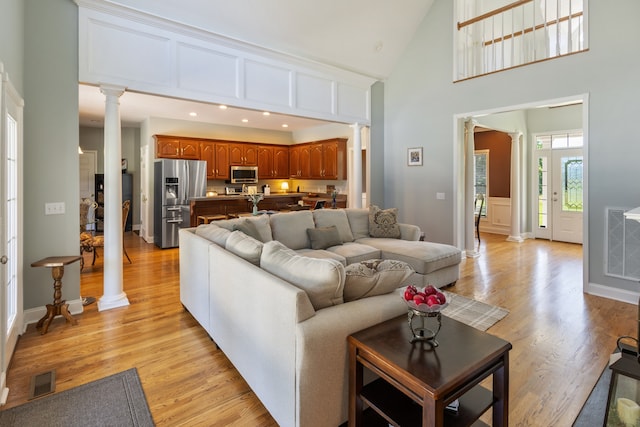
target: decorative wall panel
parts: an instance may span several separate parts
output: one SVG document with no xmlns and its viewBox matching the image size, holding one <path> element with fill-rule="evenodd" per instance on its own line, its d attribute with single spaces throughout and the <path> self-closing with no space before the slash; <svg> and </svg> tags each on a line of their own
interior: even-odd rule
<svg viewBox="0 0 640 427">
<path fill-rule="evenodd" d="M 296 78 L 296 107 L 303 110 L 314 111 L 329 114 L 335 113 L 334 102 L 334 87 L 333 83 L 330 79 L 318 77 L 303 73 L 297 73 Z"/>
<path fill-rule="evenodd" d="M 370 77 L 327 65 L 290 56 L 150 15 L 121 5 L 99 0 L 75 0 L 79 7 L 79 81 L 86 84 L 123 86 L 128 90 L 211 103 L 222 103 L 227 105 L 345 123 L 357 122 L 366 125 L 370 124 L 370 88 L 376 80 Z"/>
<path fill-rule="evenodd" d="M 284 67 L 279 67 L 254 61 L 246 60 L 244 69 L 245 81 L 245 98 L 250 101 L 254 101 L 270 105 L 276 105 L 286 107 L 291 107 L 291 71 Z"/>
<path fill-rule="evenodd" d="M 178 43 L 177 51 L 178 59 L 177 64 L 178 68 L 177 81 L 178 88 L 193 91 L 202 91 L 214 95 L 218 95 L 226 97 L 239 97 L 239 90 L 240 84 L 238 80 L 240 59 L 236 56 L 230 55 L 201 47 Z"/>
<path fill-rule="evenodd" d="M 172 82 L 170 76 L 171 52 L 170 39 L 98 21 L 91 20 L 87 28 L 88 72 L 100 76 L 110 76 L 130 82 L 147 82 L 154 85 L 168 85 Z"/>
</svg>

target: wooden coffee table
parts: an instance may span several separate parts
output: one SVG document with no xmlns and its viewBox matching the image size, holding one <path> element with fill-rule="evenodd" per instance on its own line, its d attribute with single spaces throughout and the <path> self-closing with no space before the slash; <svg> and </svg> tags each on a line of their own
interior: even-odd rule
<svg viewBox="0 0 640 427">
<path fill-rule="evenodd" d="M 492 407 L 493 426 L 508 426 L 508 353 L 512 347 L 510 343 L 442 315 L 442 327 L 437 337 L 439 346 L 435 347 L 426 342 L 409 343 L 412 336 L 406 314 L 348 336 L 349 350 L 349 426 L 393 425 L 398 426 L 469 426 Z M 376 374 L 379 378 L 363 386 L 364 368 Z M 447 405 L 457 399 L 460 405 L 457 413 L 444 409 Z M 492 375 L 492 391 L 488 390 L 479 384 Z M 364 413 L 365 404 L 372 408 Z"/>
</svg>

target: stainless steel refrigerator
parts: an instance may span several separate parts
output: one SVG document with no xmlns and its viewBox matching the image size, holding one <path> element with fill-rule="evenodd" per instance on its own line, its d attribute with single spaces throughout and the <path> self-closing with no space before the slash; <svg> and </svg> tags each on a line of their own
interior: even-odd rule
<svg viewBox="0 0 640 427">
<path fill-rule="evenodd" d="M 206 176 L 206 161 L 163 159 L 157 159 L 154 165 L 154 242 L 161 248 L 172 248 L 178 246 L 178 233 L 180 228 L 190 227 L 190 199 L 196 197 L 205 197 L 207 181 Z"/>
</svg>

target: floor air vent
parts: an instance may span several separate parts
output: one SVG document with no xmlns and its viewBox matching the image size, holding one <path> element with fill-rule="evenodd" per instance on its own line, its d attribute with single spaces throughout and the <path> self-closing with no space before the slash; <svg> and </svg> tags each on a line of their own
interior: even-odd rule
<svg viewBox="0 0 640 427">
<path fill-rule="evenodd" d="M 55 370 L 52 370 L 32 376 L 31 379 L 29 393 L 29 400 L 43 396 L 55 392 Z"/>
</svg>

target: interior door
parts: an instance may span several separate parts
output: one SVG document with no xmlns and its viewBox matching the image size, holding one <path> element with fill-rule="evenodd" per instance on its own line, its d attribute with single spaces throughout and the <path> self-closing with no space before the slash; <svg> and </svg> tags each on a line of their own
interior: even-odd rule
<svg viewBox="0 0 640 427">
<path fill-rule="evenodd" d="M 79 156 L 80 198 L 89 198 L 95 201 L 95 177 L 97 166 L 97 151 L 85 150 Z M 88 212 L 87 225 L 87 229 L 94 229 L 93 224 L 95 217 L 95 210 L 91 207 Z"/>
<path fill-rule="evenodd" d="M 6 374 L 18 337 L 22 322 L 22 261 L 17 255 L 22 252 L 22 229 L 18 219 L 22 217 L 22 198 L 20 190 L 22 178 L 22 151 L 23 101 L 8 79 L 7 75 L 0 70 L 0 172 L 0 247 L 0 351 L 0 404 L 5 404 L 8 393 L 6 386 Z"/>
<path fill-rule="evenodd" d="M 582 243 L 583 237 L 583 158 L 582 149 L 555 149 L 552 155 L 552 165 L 553 169 L 551 194 L 552 202 L 552 240 L 576 243 Z"/>
</svg>

